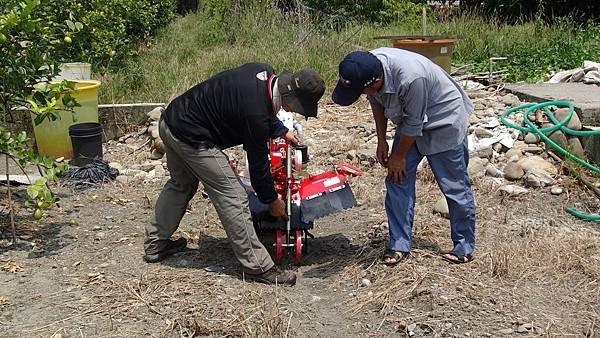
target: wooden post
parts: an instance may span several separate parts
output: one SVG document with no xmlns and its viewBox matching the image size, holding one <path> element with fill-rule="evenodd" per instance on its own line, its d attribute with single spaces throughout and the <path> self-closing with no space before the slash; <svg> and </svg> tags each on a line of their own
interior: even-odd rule
<svg viewBox="0 0 600 338">
<path fill-rule="evenodd" d="M 422 9 L 422 35 L 425 36 L 427 35 L 427 15 L 426 6 L 424 5 Z"/>
</svg>

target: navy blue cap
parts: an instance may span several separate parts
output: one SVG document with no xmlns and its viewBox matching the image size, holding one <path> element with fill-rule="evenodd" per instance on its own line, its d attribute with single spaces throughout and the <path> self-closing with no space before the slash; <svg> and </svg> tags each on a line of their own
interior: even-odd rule
<svg viewBox="0 0 600 338">
<path fill-rule="evenodd" d="M 339 65 L 339 80 L 332 94 L 332 100 L 339 105 L 346 106 L 350 105 L 358 100 L 364 89 L 370 86 L 379 76 L 383 74 L 383 68 L 381 63 L 374 54 L 364 51 L 355 51 L 348 54 Z"/>
</svg>

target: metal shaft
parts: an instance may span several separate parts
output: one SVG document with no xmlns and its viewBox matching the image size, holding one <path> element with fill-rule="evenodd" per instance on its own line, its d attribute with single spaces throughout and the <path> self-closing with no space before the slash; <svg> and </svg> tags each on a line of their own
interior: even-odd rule
<svg viewBox="0 0 600 338">
<path fill-rule="evenodd" d="M 288 143 L 287 147 L 286 160 L 286 166 L 287 164 L 286 173 L 287 186 L 286 189 L 286 206 L 288 219 L 286 224 L 287 236 L 287 243 L 290 243 L 291 221 L 291 194 L 292 172 L 292 146 Z"/>
</svg>

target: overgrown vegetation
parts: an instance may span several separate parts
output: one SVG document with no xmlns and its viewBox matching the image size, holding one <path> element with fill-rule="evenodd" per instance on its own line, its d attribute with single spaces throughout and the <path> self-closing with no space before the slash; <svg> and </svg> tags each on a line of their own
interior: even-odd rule
<svg viewBox="0 0 600 338">
<path fill-rule="evenodd" d="M 332 29 L 326 23 L 327 17 L 316 20 L 310 11 L 288 12 L 284 15 L 275 7 L 258 0 L 246 2 L 239 6 L 222 6 L 217 9 L 224 20 L 215 20 L 214 7 L 209 7 L 210 1 L 204 2 L 204 9 L 174 22 L 157 38 L 156 45 L 112 75 L 102 89 L 102 102 L 161 101 L 166 102 L 194 84 L 222 70 L 250 61 L 259 61 L 271 64 L 278 70 L 309 67 L 321 72 L 331 88 L 336 79 L 338 63 L 347 52 L 357 49 L 368 49 L 380 46 L 391 46 L 390 41 L 373 39 L 381 35 L 409 35 L 422 33 L 421 21 L 393 20 L 387 24 L 351 21 Z M 508 71 L 507 80 L 533 82 L 546 79 L 551 72 L 577 67 L 584 60 L 600 60 L 600 27 L 591 23 L 580 25 L 566 19 L 550 24 L 540 19 L 513 25 L 471 14 L 462 15 L 428 22 L 428 34 L 462 35 L 455 46 L 453 63 L 459 65 L 473 64 L 466 69 L 474 72 L 487 70 L 489 57 L 504 56 L 510 58 L 497 66 Z"/>
<path fill-rule="evenodd" d="M 41 0 L 35 11 L 31 13 L 32 19 L 47 23 L 68 24 L 70 29 L 60 38 L 66 43 L 56 46 L 57 50 L 66 61 L 81 61 L 91 63 L 96 71 L 104 71 L 116 66 L 136 53 L 136 45 L 155 34 L 159 28 L 163 27 L 175 17 L 175 0 L 90 0 L 86 1 L 74 0 Z M 0 14 L 20 4 L 21 0 L 0 0 Z"/>
<path fill-rule="evenodd" d="M 515 22 L 524 19 L 541 18 L 549 22 L 561 17 L 569 17 L 576 21 L 585 23 L 589 20 L 596 20 L 600 19 L 600 2 L 596 0 L 554 0 L 550 1 L 546 0 L 490 0 L 486 1 L 474 0 L 463 0 L 461 2 L 464 10 L 476 10 L 490 17 L 498 17 L 503 18 L 503 20 Z"/>
<path fill-rule="evenodd" d="M 5 159 L 7 181 L 9 181 L 9 159 L 13 161 L 25 172 L 24 167 L 28 165 L 35 165 L 44 176 L 29 186 L 27 191 L 30 198 L 28 205 L 32 207 L 34 216 L 37 220 L 43 216 L 42 209 L 48 208 L 57 200 L 46 184 L 49 180 L 55 180 L 60 172 L 65 169 L 65 165 L 56 162 L 44 156 L 37 155 L 29 145 L 25 132 L 13 133 L 4 129 L 7 119 L 11 118 L 15 109 L 24 106 L 32 112 L 36 126 L 46 119 L 55 120 L 60 116 L 60 111 L 71 111 L 79 104 L 69 95 L 74 88 L 74 84 L 67 81 L 50 84 L 42 82 L 58 74 L 57 65 L 64 36 L 72 31 L 69 25 L 48 20 L 40 20 L 36 14 L 40 7 L 40 0 L 28 0 L 22 2 L 0 15 L 0 53 L 3 57 L 0 63 L 0 113 L 2 117 L 0 128 L 0 152 Z M 14 243 L 15 239 L 14 206 L 12 202 L 10 184 L 8 184 L 8 204 Z"/>
</svg>

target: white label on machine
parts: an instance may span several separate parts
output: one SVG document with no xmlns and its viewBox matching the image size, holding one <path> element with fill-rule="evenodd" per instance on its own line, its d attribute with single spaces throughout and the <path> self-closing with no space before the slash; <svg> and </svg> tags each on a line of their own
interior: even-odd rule
<svg viewBox="0 0 600 338">
<path fill-rule="evenodd" d="M 440 53 L 443 54 L 447 54 L 448 52 L 448 47 L 441 47 L 440 49 Z"/>
<path fill-rule="evenodd" d="M 324 181 L 323 182 L 324 187 L 327 187 L 341 183 L 339 177 L 334 177 L 329 179 L 328 179 Z"/>
</svg>

